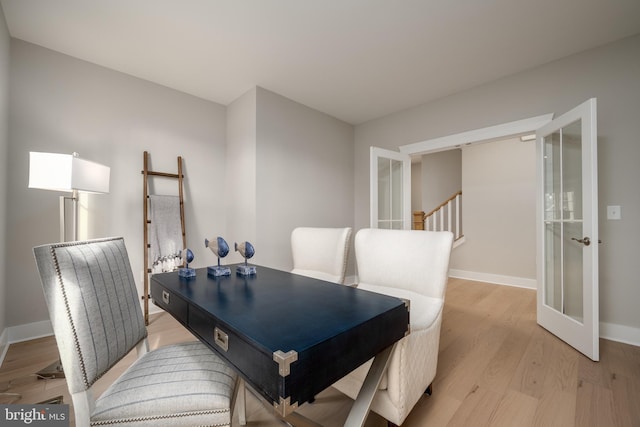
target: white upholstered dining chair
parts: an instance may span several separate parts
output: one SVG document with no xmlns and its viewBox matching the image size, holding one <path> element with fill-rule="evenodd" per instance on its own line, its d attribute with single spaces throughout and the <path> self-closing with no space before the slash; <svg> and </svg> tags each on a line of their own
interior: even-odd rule
<svg viewBox="0 0 640 427">
<path fill-rule="evenodd" d="M 149 352 L 146 329 L 125 245 L 121 237 L 81 242 L 72 242 L 34 247 L 34 252 L 69 391 L 72 397 L 76 426 L 80 427 L 109 425 L 150 427 L 165 426 L 190 426 L 203 425 L 230 426 L 238 375 L 201 342 L 190 342 L 167 346 Z M 92 395 L 92 385 L 135 347 L 139 358 L 96 400 Z"/>
<path fill-rule="evenodd" d="M 293 259 L 293 268 L 292 273 L 341 284 L 344 284 L 352 228 L 342 228 L 298 227 L 291 232 L 291 243 Z"/>
<path fill-rule="evenodd" d="M 400 426 L 422 395 L 430 388 L 436 372 L 440 332 L 453 236 L 451 232 L 435 232 L 411 230 L 362 229 L 356 234 L 355 245 L 358 279 L 358 288 L 409 300 L 410 314 L 410 334 L 398 342 L 372 403 L 371 409 L 393 424 Z M 372 362 L 368 362 L 334 384 L 336 388 L 355 400 Z"/>
</svg>

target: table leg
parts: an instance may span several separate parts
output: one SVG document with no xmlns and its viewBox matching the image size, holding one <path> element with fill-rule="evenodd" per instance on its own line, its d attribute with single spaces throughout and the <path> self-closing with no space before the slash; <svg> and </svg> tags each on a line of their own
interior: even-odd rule
<svg viewBox="0 0 640 427">
<path fill-rule="evenodd" d="M 397 344 L 394 344 L 376 355 L 355 401 L 344 425 L 346 427 L 360 427 L 364 426 L 371 404 L 395 348 Z"/>
<path fill-rule="evenodd" d="M 276 416 L 280 420 L 282 424 L 291 427 L 322 427 L 322 425 L 311 420 L 303 415 L 296 412 L 292 412 L 284 417 L 276 411 L 274 411 L 273 405 L 268 402 L 258 393 L 249 388 L 249 390 L 265 408 Z"/>
</svg>

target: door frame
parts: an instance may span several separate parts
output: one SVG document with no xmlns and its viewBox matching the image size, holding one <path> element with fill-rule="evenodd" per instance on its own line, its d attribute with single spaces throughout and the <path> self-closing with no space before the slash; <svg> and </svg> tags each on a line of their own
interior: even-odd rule
<svg viewBox="0 0 640 427">
<path fill-rule="evenodd" d="M 445 136 L 405 145 L 399 147 L 400 152 L 411 155 L 417 155 L 428 154 L 474 144 L 500 140 L 527 135 L 534 134 L 537 129 L 547 124 L 553 119 L 554 113 L 550 113 L 542 115 L 469 131 Z"/>
<path fill-rule="evenodd" d="M 399 147 L 399 151 L 411 155 L 422 155 L 445 151 L 471 145 L 517 138 L 527 136 L 527 140 L 535 140 L 535 131 L 553 120 L 554 113 L 545 114 L 514 121 L 431 139 L 405 145 Z M 472 280 L 486 281 L 531 289 L 537 289 L 539 278 L 531 279 L 517 278 L 492 274 L 463 272 L 456 270 L 451 270 L 455 276 Z"/>
</svg>

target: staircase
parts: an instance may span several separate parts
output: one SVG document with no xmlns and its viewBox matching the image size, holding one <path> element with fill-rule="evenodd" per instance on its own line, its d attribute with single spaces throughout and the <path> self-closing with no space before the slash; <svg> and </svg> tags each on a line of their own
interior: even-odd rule
<svg viewBox="0 0 640 427">
<path fill-rule="evenodd" d="M 451 231 L 454 235 L 454 248 L 464 242 L 464 236 L 462 228 L 462 191 L 458 191 L 430 212 L 425 214 L 424 211 L 413 211 L 413 228 L 416 230 L 439 231 Z"/>
</svg>

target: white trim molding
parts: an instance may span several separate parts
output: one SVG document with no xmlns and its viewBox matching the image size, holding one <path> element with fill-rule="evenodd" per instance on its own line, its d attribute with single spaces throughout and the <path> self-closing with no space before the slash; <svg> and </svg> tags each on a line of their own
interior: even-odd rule
<svg viewBox="0 0 640 427">
<path fill-rule="evenodd" d="M 9 347 L 8 336 L 8 329 L 5 328 L 0 335 L 0 366 L 1 366 L 3 362 Z"/>
<path fill-rule="evenodd" d="M 474 272 L 455 269 L 450 269 L 449 274 L 450 277 L 489 283 L 530 289 L 535 290 L 537 289 L 537 280 L 535 279 L 526 278 L 478 272 Z"/>
<path fill-rule="evenodd" d="M 53 335 L 52 325 L 50 319 L 45 321 L 41 321 L 9 327 L 7 328 L 8 334 L 8 343 L 11 344 Z"/>
<path fill-rule="evenodd" d="M 640 328 L 637 328 L 628 326 L 604 322 L 599 322 L 600 338 L 606 339 L 635 346 L 640 346 Z"/>
<path fill-rule="evenodd" d="M 411 155 L 433 153 L 469 144 L 481 143 L 513 137 L 529 134 L 551 121 L 553 117 L 554 113 L 550 113 L 538 116 L 469 131 L 405 145 L 399 147 L 400 152 Z"/>
</svg>

